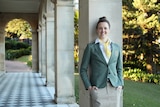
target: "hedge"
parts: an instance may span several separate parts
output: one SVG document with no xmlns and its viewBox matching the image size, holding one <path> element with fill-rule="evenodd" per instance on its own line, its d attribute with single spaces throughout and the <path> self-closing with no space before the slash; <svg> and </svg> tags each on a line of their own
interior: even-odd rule
<svg viewBox="0 0 160 107">
<path fill-rule="evenodd" d="M 146 82 L 151 83 L 160 84 L 160 74 L 152 74 L 146 73 L 140 69 L 135 68 L 133 69 L 125 69 L 124 72 L 124 79 L 127 79 L 135 81 Z"/>
<path fill-rule="evenodd" d="M 5 58 L 8 60 L 12 60 L 16 58 L 18 58 L 25 55 L 30 55 L 31 53 L 31 47 L 26 48 L 28 49 L 21 48 L 23 49 L 15 50 L 10 49 L 6 51 Z"/>
</svg>

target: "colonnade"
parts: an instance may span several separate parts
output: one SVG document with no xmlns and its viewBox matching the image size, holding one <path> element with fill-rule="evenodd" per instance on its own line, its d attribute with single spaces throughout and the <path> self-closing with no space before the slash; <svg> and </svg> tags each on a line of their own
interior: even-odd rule
<svg viewBox="0 0 160 107">
<path fill-rule="evenodd" d="M 75 99 L 74 82 L 74 59 L 73 55 L 74 43 L 74 7 L 73 0 L 69 0 L 65 1 L 61 0 L 45 0 L 42 2 L 41 9 L 41 14 L 39 14 L 39 23 L 38 36 L 39 46 L 38 44 L 39 50 L 39 73 L 40 71 L 42 78 L 43 76 L 46 80 L 45 86 L 54 86 L 55 88 L 55 103 L 71 104 L 75 106 L 79 106 L 76 103 Z"/>
</svg>

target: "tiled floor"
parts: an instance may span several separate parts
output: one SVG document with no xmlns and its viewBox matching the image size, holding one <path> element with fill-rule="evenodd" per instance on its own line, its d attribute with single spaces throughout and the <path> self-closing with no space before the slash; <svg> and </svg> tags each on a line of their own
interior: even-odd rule
<svg viewBox="0 0 160 107">
<path fill-rule="evenodd" d="M 61 106 L 56 106 L 53 101 L 53 99 L 51 95 L 47 89 L 44 85 L 44 84 L 41 78 L 38 73 L 24 72 L 20 73 L 7 73 L 4 75 L 0 77 L 0 107 L 59 107 Z M 67 107 L 65 106 L 64 106 L 62 107 Z"/>
</svg>

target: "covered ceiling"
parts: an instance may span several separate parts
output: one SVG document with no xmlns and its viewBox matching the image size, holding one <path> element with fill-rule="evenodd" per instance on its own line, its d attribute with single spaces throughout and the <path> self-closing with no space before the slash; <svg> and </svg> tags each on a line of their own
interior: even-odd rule
<svg viewBox="0 0 160 107">
<path fill-rule="evenodd" d="M 41 0 L 0 0 L 0 13 L 6 12 L 9 13 L 38 13 Z"/>
</svg>

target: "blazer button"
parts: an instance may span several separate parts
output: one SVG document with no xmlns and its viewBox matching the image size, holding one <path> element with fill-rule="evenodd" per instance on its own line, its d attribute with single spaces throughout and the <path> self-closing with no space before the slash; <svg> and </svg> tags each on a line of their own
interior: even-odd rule
<svg viewBox="0 0 160 107">
<path fill-rule="evenodd" d="M 110 73 L 111 72 L 107 73 L 110 74 Z"/>
</svg>

